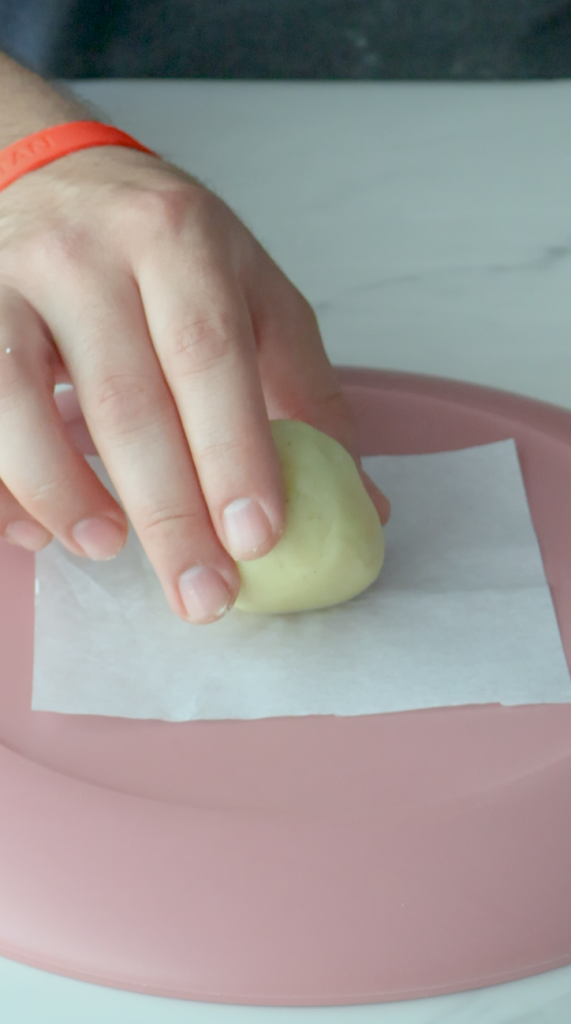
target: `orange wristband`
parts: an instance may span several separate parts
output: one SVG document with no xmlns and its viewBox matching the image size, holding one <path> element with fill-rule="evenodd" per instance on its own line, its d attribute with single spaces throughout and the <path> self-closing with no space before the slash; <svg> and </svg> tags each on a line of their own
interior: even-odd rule
<svg viewBox="0 0 571 1024">
<path fill-rule="evenodd" d="M 117 145 L 136 149 L 154 156 L 158 155 L 127 134 L 111 126 L 92 121 L 79 121 L 60 125 L 37 132 L 26 137 L 0 151 L 0 189 L 4 188 L 28 172 L 39 168 L 69 153 L 86 148 L 105 145 Z"/>
</svg>

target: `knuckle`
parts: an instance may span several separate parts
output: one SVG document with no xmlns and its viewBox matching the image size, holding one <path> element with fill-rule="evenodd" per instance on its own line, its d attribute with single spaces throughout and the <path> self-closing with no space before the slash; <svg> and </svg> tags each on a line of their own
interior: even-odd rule
<svg viewBox="0 0 571 1024">
<path fill-rule="evenodd" d="M 213 466 L 216 468 L 230 464 L 234 466 L 241 464 L 244 460 L 244 446 L 237 440 L 228 439 L 214 442 L 206 445 L 195 453 L 195 462 L 203 468 Z"/>
<path fill-rule="evenodd" d="M 154 544 L 164 545 L 174 541 L 180 541 L 181 535 L 195 537 L 203 531 L 205 526 L 205 515 L 200 509 L 176 506 L 157 506 L 143 511 L 138 529 L 142 542 L 148 541 Z"/>
<path fill-rule="evenodd" d="M 62 507 L 62 500 L 64 505 L 69 493 L 69 479 L 63 474 L 55 472 L 41 480 L 33 481 L 25 481 L 22 485 L 22 492 L 19 496 L 24 506 L 39 520 L 49 519 L 53 520 L 54 510 Z"/>
<path fill-rule="evenodd" d="M 39 237 L 34 240 L 33 254 L 34 262 L 51 276 L 69 271 L 80 263 L 84 262 L 87 245 L 85 231 L 78 225 L 66 223 L 49 226 Z"/>
<path fill-rule="evenodd" d="M 61 499 L 62 493 L 68 482 L 54 477 L 37 484 L 33 489 L 29 491 L 27 497 L 30 504 L 35 508 L 43 508 L 50 507 L 56 498 Z"/>
<path fill-rule="evenodd" d="M 116 372 L 105 377 L 95 385 L 91 399 L 91 416 L 97 425 L 105 424 L 117 433 L 128 432 L 144 425 L 155 424 L 160 403 L 148 380 L 140 375 Z"/>
<path fill-rule="evenodd" d="M 144 225 L 147 230 L 164 233 L 166 230 L 175 235 L 180 234 L 186 225 L 192 200 L 191 189 L 183 184 L 176 183 L 167 187 L 141 190 L 131 196 L 129 207 L 130 214 L 138 226 Z"/>
<path fill-rule="evenodd" d="M 175 374 L 180 377 L 200 375 L 225 362 L 234 349 L 233 340 L 223 326 L 206 317 L 184 324 L 179 324 L 171 328 L 167 335 L 166 349 L 170 354 Z"/>
</svg>

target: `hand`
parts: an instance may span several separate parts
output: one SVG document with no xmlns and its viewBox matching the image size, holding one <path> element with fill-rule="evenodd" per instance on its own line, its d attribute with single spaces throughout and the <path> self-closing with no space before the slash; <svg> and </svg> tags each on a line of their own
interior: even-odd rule
<svg viewBox="0 0 571 1024">
<path fill-rule="evenodd" d="M 175 613 L 192 622 L 212 622 L 232 606 L 240 584 L 234 560 L 258 557 L 273 548 L 284 525 L 284 508 L 279 469 L 267 418 L 301 418 L 336 438 L 357 458 L 353 418 L 323 348 L 315 317 L 309 305 L 225 204 L 184 172 L 154 157 L 116 146 L 76 152 L 24 177 L 0 193 L 0 536 L 37 551 L 55 535 L 70 551 L 98 559 L 113 557 L 126 542 L 127 518 L 67 438 L 53 396 L 55 382 L 72 381 L 93 440 Z M 389 503 L 370 482 L 366 482 L 383 522 L 389 517 Z"/>
</svg>

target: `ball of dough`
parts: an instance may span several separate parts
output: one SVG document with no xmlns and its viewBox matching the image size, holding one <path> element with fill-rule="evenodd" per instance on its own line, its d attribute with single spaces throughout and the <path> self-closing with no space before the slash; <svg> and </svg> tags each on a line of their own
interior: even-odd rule
<svg viewBox="0 0 571 1024">
<path fill-rule="evenodd" d="M 338 442 L 307 424 L 298 421 L 278 420 L 271 423 L 273 437 L 282 466 L 287 506 L 285 531 L 272 551 L 259 559 L 238 563 L 241 580 L 241 587 L 235 607 L 243 611 L 261 613 L 285 613 L 321 608 L 347 601 L 370 586 L 379 575 L 384 555 L 383 530 L 374 506 L 364 487 L 353 459 Z"/>
</svg>

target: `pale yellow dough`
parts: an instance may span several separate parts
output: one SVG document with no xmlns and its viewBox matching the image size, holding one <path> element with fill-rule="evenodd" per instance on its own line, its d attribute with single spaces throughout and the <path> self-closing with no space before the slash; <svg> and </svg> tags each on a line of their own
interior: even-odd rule
<svg viewBox="0 0 571 1024">
<path fill-rule="evenodd" d="M 242 584 L 235 607 L 243 611 L 274 614 L 309 610 L 337 604 L 348 600 L 369 587 L 379 574 L 384 559 L 384 536 L 377 512 L 363 485 L 353 459 L 340 444 L 318 430 L 298 421 L 276 420 L 270 425 L 282 467 L 287 504 L 286 528 L 279 542 L 270 553 L 256 560 L 238 563 Z"/>
</svg>

